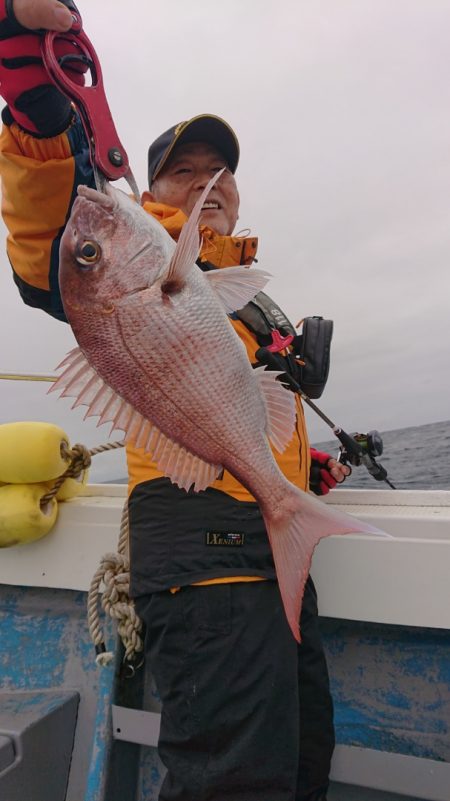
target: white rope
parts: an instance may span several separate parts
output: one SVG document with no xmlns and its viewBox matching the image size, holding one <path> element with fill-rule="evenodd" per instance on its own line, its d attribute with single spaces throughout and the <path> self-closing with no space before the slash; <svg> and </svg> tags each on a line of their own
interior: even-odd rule
<svg viewBox="0 0 450 801">
<path fill-rule="evenodd" d="M 142 622 L 136 613 L 133 601 L 129 597 L 130 576 L 128 550 L 128 505 L 125 501 L 122 516 L 118 547 L 118 552 L 106 554 L 102 559 L 98 568 L 93 577 L 88 597 L 88 620 L 90 633 L 97 653 L 96 659 L 97 665 L 104 666 L 110 663 L 114 657 L 113 652 L 106 649 L 103 632 L 100 623 L 98 604 L 100 588 L 103 584 L 103 590 L 101 594 L 101 604 L 105 613 L 117 622 L 117 630 L 123 644 L 125 651 L 124 659 L 130 663 L 135 659 L 136 654 L 143 651 L 143 643 L 141 635 L 142 627 Z"/>
</svg>

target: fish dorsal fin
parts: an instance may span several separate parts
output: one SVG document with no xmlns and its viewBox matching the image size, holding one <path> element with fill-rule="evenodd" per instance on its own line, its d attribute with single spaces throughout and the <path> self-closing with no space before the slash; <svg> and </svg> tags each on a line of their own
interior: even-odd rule
<svg viewBox="0 0 450 801">
<path fill-rule="evenodd" d="M 214 175 L 208 183 L 194 207 L 187 221 L 183 226 L 175 249 L 167 269 L 167 273 L 163 276 L 162 283 L 162 287 L 163 291 L 173 292 L 180 289 L 183 285 L 198 256 L 200 248 L 199 221 L 202 207 L 210 191 L 224 171 L 225 168 Z"/>
<path fill-rule="evenodd" d="M 75 397 L 73 408 L 84 404 L 88 407 L 85 417 L 99 416 L 98 426 L 107 422 L 112 422 L 112 430 L 118 429 L 124 432 L 124 441 L 144 450 L 151 455 L 157 466 L 174 483 L 187 490 L 193 486 L 195 491 L 205 490 L 222 470 L 222 466 L 208 463 L 173 441 L 123 399 L 111 388 L 104 381 L 90 365 L 80 349 L 76 347 L 56 369 L 65 368 L 62 374 L 52 385 L 49 392 L 58 391 L 61 397 Z"/>
<path fill-rule="evenodd" d="M 231 313 L 243 307 L 255 297 L 255 295 L 265 287 L 271 276 L 268 272 L 257 268 L 250 269 L 244 266 L 234 266 L 221 269 L 213 270 L 204 273 L 205 278 L 209 281 L 223 305 L 226 312 Z"/>
<path fill-rule="evenodd" d="M 145 424 L 138 433 L 136 428 L 125 436 L 125 441 L 139 448 L 143 448 L 145 452 L 151 454 L 153 459 L 157 466 L 173 483 L 186 490 L 193 487 L 196 492 L 206 489 L 215 480 L 222 469 L 222 465 L 214 465 L 206 462 L 169 438 L 149 422 L 145 420 Z"/>
<path fill-rule="evenodd" d="M 296 407 L 294 394 L 288 390 L 276 379 L 282 372 L 265 370 L 265 367 L 257 367 L 254 371 L 259 382 L 266 409 L 267 417 L 266 434 L 278 452 L 282 453 L 292 439 L 296 420 Z"/>
</svg>

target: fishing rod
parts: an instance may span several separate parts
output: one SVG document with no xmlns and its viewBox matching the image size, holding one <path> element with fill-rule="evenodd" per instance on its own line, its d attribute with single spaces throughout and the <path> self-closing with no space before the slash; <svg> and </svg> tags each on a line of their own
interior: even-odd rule
<svg viewBox="0 0 450 801">
<path fill-rule="evenodd" d="M 341 443 L 338 460 L 343 464 L 350 464 L 356 466 L 364 465 L 375 480 L 387 483 L 393 489 L 397 489 L 390 480 L 386 470 L 374 457 L 382 454 L 383 450 L 382 438 L 378 431 L 373 430 L 365 434 L 348 434 L 321 411 L 316 405 L 303 391 L 300 385 L 290 374 L 286 372 L 283 357 L 279 357 L 266 347 L 261 347 L 256 352 L 257 361 L 275 371 L 282 372 L 282 380 L 286 382 L 293 391 L 298 394 L 307 405 L 322 419 Z"/>
</svg>

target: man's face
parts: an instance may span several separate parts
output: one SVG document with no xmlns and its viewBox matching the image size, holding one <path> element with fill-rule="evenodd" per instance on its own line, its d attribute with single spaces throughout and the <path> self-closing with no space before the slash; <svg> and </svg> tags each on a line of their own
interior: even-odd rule
<svg viewBox="0 0 450 801">
<path fill-rule="evenodd" d="M 149 194 L 154 201 L 163 203 L 180 209 L 189 216 L 198 198 L 212 176 L 225 167 L 225 171 L 212 189 L 203 208 L 200 220 L 201 224 L 207 225 L 220 235 L 231 235 L 238 219 L 239 197 L 234 176 L 230 171 L 223 156 L 212 146 L 206 143 L 195 142 L 182 145 L 176 148 L 161 172 L 153 183 Z"/>
</svg>

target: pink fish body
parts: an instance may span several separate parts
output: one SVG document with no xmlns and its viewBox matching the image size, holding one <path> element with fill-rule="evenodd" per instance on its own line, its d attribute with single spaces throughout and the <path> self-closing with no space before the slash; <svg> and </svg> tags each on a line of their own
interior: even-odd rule
<svg viewBox="0 0 450 801">
<path fill-rule="evenodd" d="M 88 413 L 124 431 L 126 441 L 145 449 L 163 472 L 182 488 L 204 490 L 225 467 L 257 498 L 268 532 L 288 623 L 298 641 L 301 603 L 315 545 L 325 535 L 359 532 L 379 534 L 377 529 L 336 511 L 295 487 L 284 477 L 273 456 L 269 441 L 281 452 L 291 440 L 295 424 L 295 396 L 278 382 L 276 373 L 251 367 L 244 347 L 226 315 L 246 304 L 267 283 L 268 275 L 261 270 L 235 267 L 203 273 L 195 263 L 199 248 L 198 219 L 209 185 L 197 204 L 176 246 L 162 226 L 127 196 L 109 187 L 107 195 L 81 186 L 60 246 L 60 284 L 65 311 L 79 345 L 60 366 L 66 368 L 51 390 L 63 390 L 62 395 L 76 396 L 75 405 L 87 404 Z"/>
</svg>

